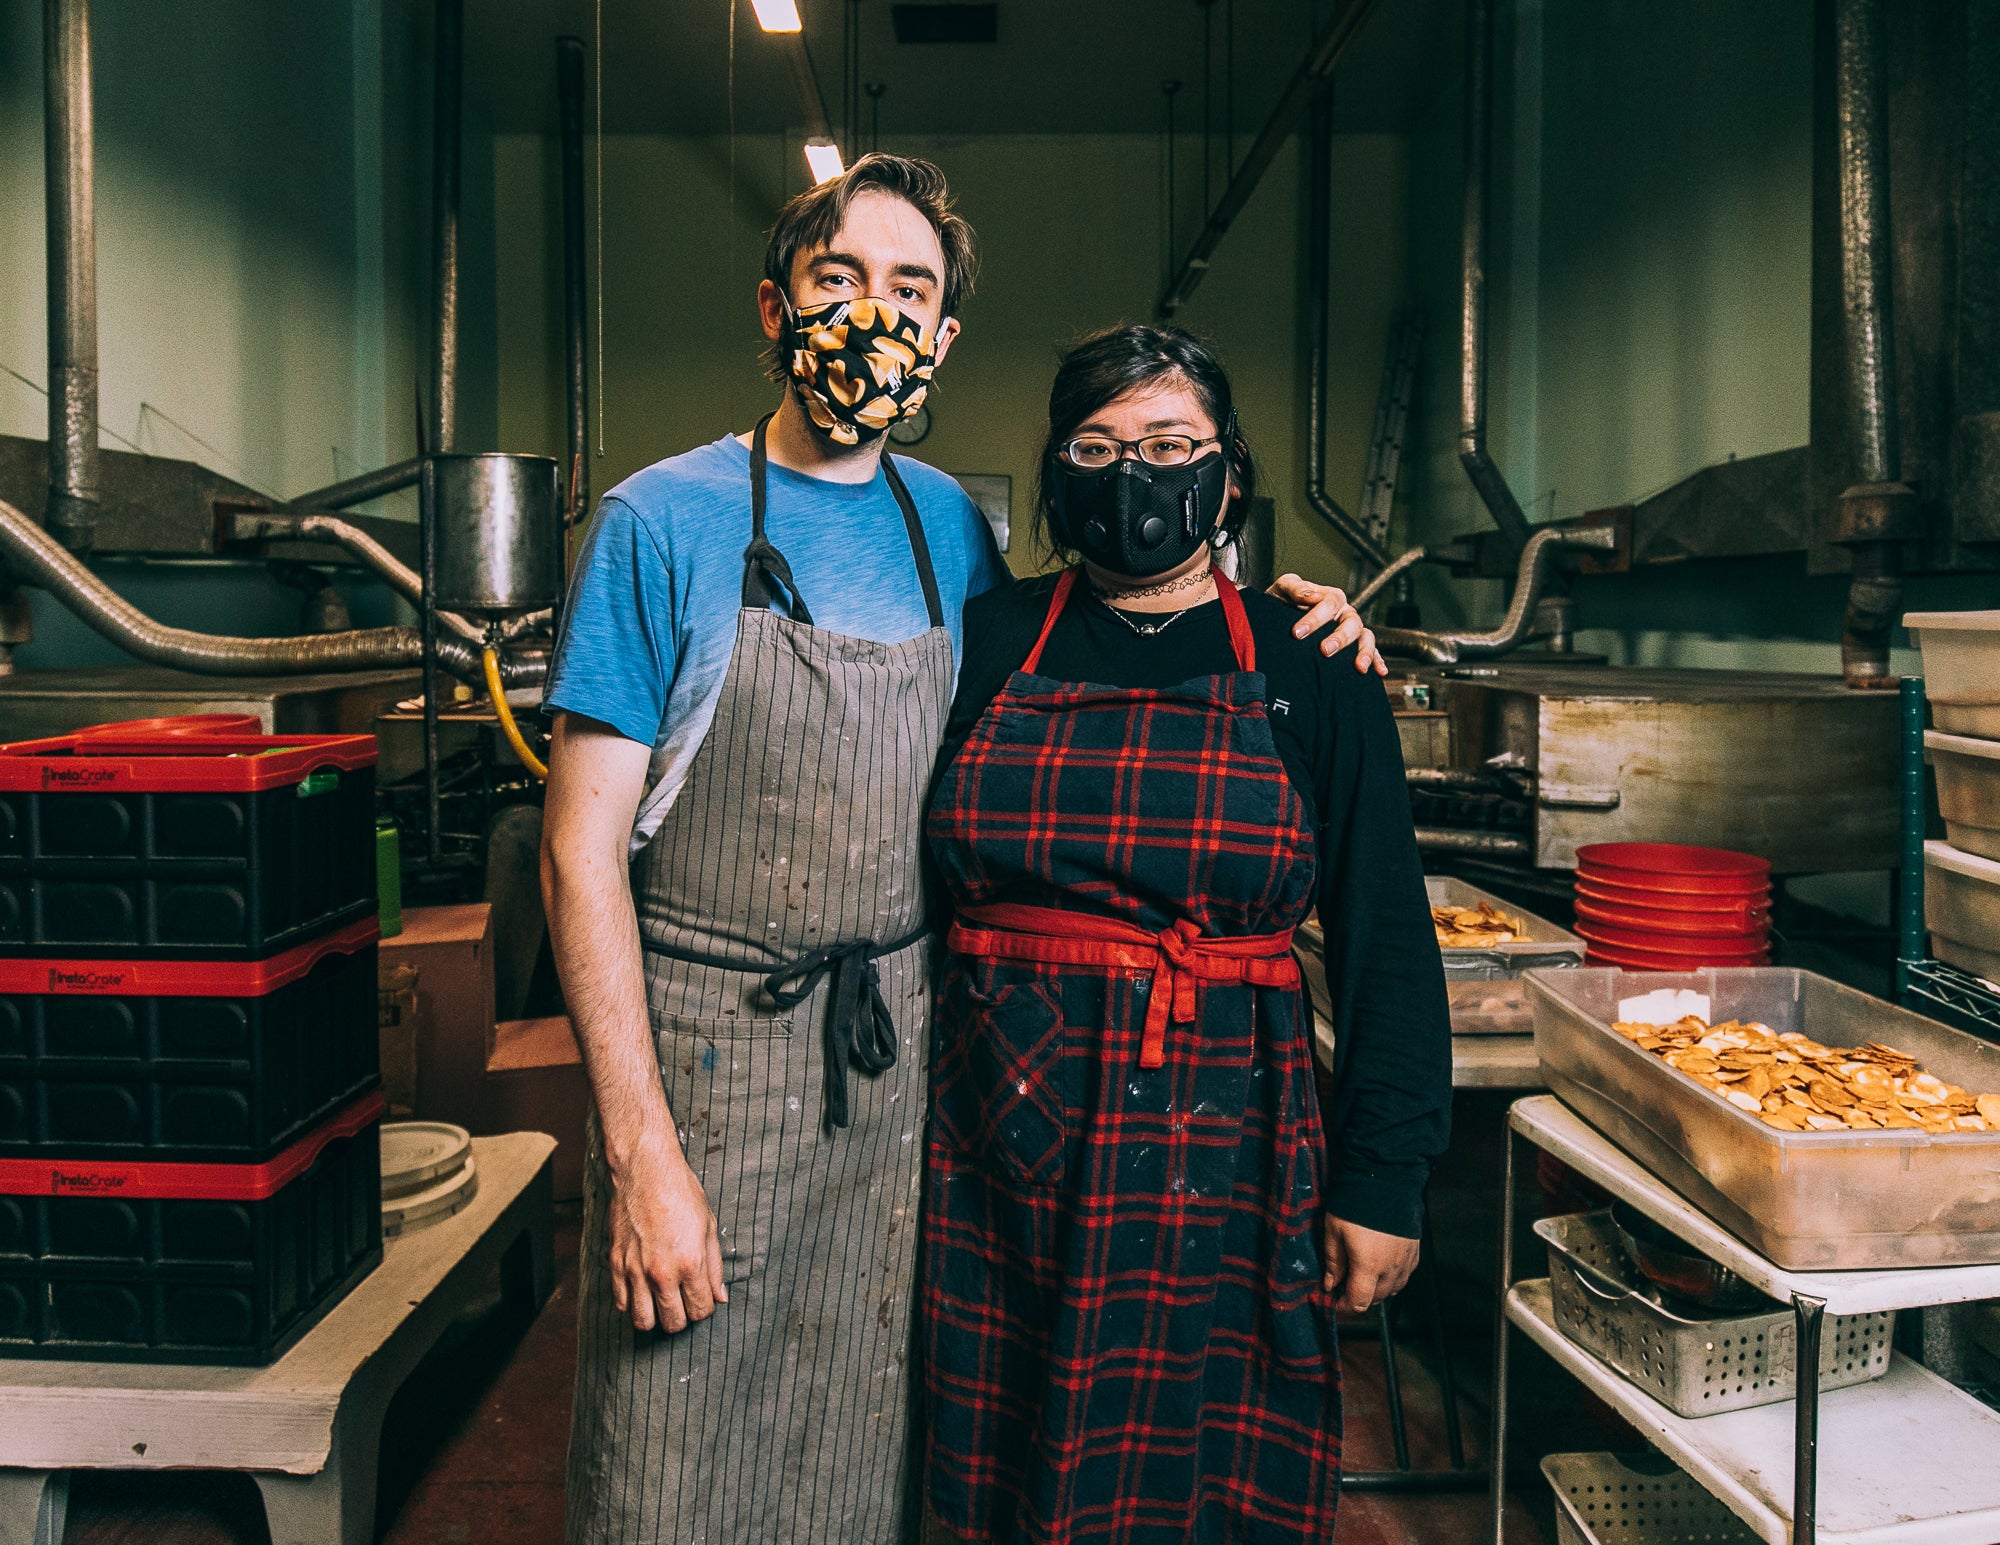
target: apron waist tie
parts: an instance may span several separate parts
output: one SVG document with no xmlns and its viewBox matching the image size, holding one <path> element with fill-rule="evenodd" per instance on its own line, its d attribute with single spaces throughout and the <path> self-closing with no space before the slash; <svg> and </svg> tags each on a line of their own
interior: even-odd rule
<svg viewBox="0 0 2000 1545">
<path fill-rule="evenodd" d="M 933 931 L 927 922 L 898 939 L 879 945 L 867 940 L 821 948 L 764 975 L 764 990 L 780 1008 L 793 1009 L 810 997 L 822 979 L 832 973 L 833 983 L 824 1029 L 826 1073 L 824 1123 L 828 1132 L 851 1124 L 847 1072 L 849 1065 L 872 1077 L 888 1070 L 897 1063 L 897 1042 L 893 1016 L 882 994 L 875 961 L 913 946 Z M 645 942 L 645 949 L 665 957 L 712 968 L 764 973 L 765 966 Z"/>
<path fill-rule="evenodd" d="M 1151 972 L 1149 1000 L 1141 1047 L 1140 1066 L 1148 1069 L 1163 1066 L 1167 1024 L 1193 1021 L 1198 983 L 1213 982 L 1299 989 L 1302 980 L 1292 950 L 1293 930 L 1222 938 L 1206 937 L 1185 919 L 1156 934 L 1130 923 L 1098 915 L 1016 904 L 994 904 L 961 909 L 950 930 L 949 947 L 955 952 L 992 958 Z"/>
</svg>

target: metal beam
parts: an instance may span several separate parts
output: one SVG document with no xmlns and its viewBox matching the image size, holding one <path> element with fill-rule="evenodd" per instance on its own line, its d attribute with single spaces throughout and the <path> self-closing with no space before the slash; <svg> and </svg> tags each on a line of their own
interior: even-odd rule
<svg viewBox="0 0 2000 1545">
<path fill-rule="evenodd" d="M 86 552 L 92 547 L 99 494 L 98 320 L 94 228 L 94 161 L 90 13 L 89 0 L 44 0 L 46 234 L 48 338 L 48 529 L 69 551 Z"/>
<path fill-rule="evenodd" d="M 1322 29 L 1239 168 L 1159 300 L 1156 310 L 1162 320 L 1171 320 L 1199 284 L 1220 241 L 1244 207 L 1325 80 L 1330 77 L 1349 42 L 1372 11 L 1377 0 L 1347 0 Z"/>
</svg>

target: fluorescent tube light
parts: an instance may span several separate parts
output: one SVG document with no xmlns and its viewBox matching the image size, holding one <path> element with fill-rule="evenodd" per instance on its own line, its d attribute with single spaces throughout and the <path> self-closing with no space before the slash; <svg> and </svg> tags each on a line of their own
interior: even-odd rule
<svg viewBox="0 0 2000 1545">
<path fill-rule="evenodd" d="M 796 0 L 751 0 L 753 10 L 762 30 L 772 33 L 796 33 L 802 31 L 802 22 Z"/>
<path fill-rule="evenodd" d="M 804 152 L 816 185 L 842 176 L 845 169 L 837 146 L 829 139 L 814 139 L 806 142 Z"/>
</svg>

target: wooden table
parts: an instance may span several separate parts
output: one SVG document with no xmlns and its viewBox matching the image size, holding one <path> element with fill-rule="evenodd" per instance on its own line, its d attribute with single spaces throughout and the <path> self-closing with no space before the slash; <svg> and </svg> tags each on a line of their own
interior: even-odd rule
<svg viewBox="0 0 2000 1545">
<path fill-rule="evenodd" d="M 279 1361 L 263 1369 L 0 1359 L 0 1545 L 55 1545 L 61 1537 L 70 1469 L 202 1469 L 247 1471 L 262 1491 L 273 1545 L 366 1545 L 373 1537 L 378 1450 L 383 1413 L 405 1378 L 498 1268 L 505 1298 L 531 1313 L 544 1304 L 554 1284 L 551 1138 L 536 1132 L 473 1139 L 480 1193 L 467 1209 L 422 1230 L 386 1241 L 384 1262 Z"/>
</svg>

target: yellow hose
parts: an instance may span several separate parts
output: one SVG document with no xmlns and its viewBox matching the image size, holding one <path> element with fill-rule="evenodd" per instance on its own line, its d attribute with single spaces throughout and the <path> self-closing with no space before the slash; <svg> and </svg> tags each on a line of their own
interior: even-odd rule
<svg viewBox="0 0 2000 1545">
<path fill-rule="evenodd" d="M 483 650 L 484 673 L 490 697 L 502 730 L 518 759 L 536 778 L 546 781 L 549 769 L 530 749 L 518 727 L 507 702 L 499 671 L 499 654 L 495 647 L 488 645 Z"/>
</svg>

